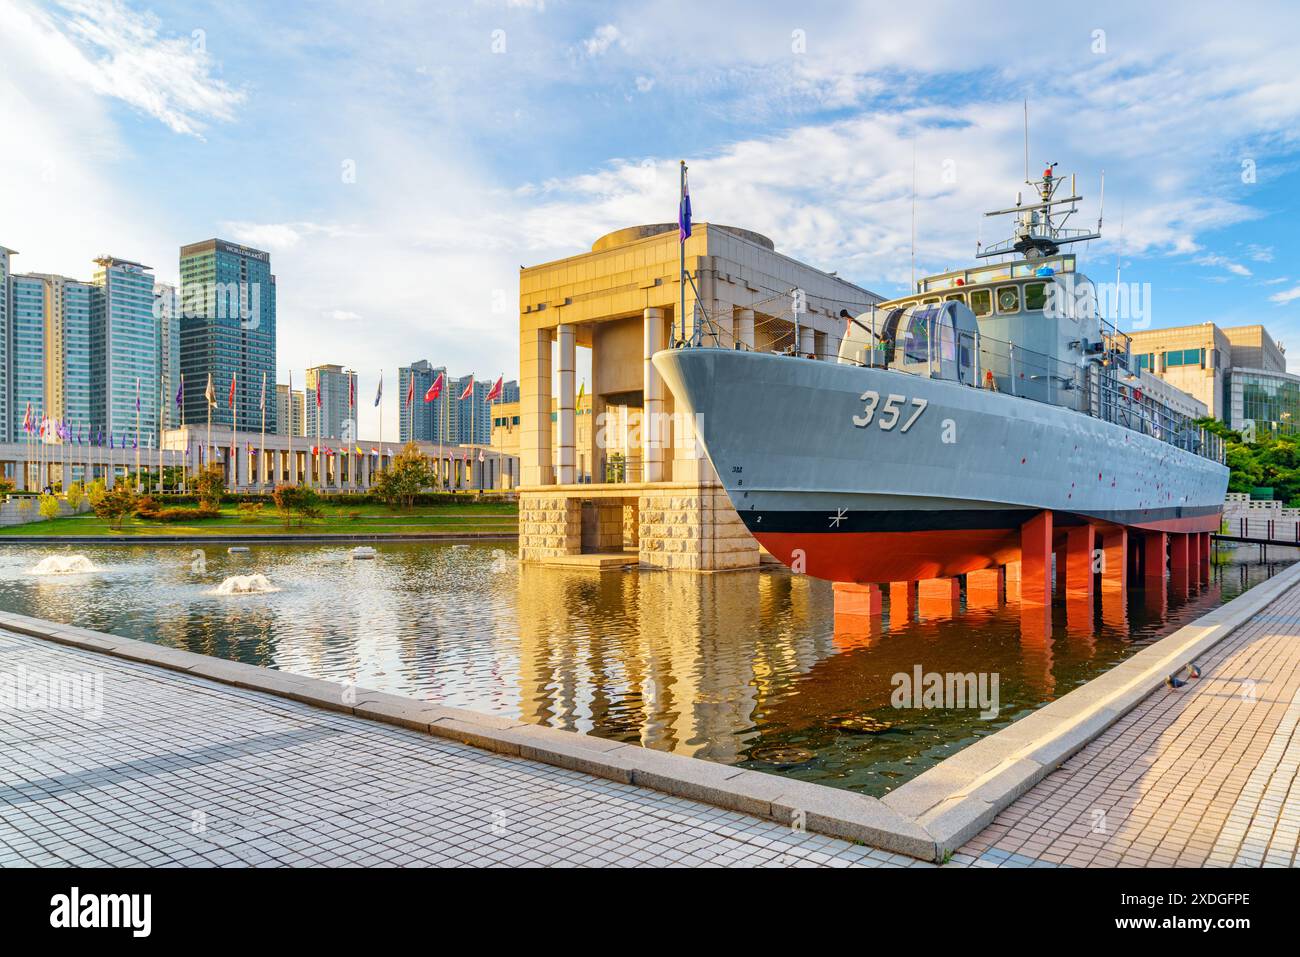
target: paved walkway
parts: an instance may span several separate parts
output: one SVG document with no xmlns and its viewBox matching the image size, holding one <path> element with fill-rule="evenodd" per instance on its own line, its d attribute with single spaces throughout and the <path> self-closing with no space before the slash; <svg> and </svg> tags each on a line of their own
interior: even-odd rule
<svg viewBox="0 0 1300 957">
<path fill-rule="evenodd" d="M 473 748 L 443 739 L 33 638 L 0 631 L 0 680 L 25 668 L 28 681 L 55 673 L 103 675 L 103 713 L 97 720 L 83 710 L 0 708 L 0 865 L 194 865 L 426 865 L 925 866 L 922 862 L 647 790 Z"/>
<path fill-rule="evenodd" d="M 1203 676 L 1179 689 L 1160 689 L 1000 814 L 994 822 L 953 857 L 954 863 L 1011 867 L 1039 863 L 1073 866 L 1296 866 L 1300 834 L 1300 628 L 1300 587 L 1290 589 L 1200 661 Z"/>
</svg>

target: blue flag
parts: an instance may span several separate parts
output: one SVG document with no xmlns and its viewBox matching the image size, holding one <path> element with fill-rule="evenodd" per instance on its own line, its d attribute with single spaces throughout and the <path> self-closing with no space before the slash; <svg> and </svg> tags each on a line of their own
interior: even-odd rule
<svg viewBox="0 0 1300 957">
<path fill-rule="evenodd" d="M 689 192 L 689 186 L 686 172 L 683 169 L 682 193 L 679 205 L 679 242 L 683 242 L 691 236 L 691 206 Z"/>
<path fill-rule="evenodd" d="M 374 401 L 374 406 L 379 407 L 382 398 L 383 384 L 382 371 L 381 373 L 376 394 Z"/>
</svg>

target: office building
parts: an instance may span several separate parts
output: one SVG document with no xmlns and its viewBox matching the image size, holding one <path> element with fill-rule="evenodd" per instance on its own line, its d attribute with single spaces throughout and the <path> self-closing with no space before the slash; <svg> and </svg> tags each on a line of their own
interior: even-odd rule
<svg viewBox="0 0 1300 957">
<path fill-rule="evenodd" d="M 1260 325 L 1221 328 L 1211 322 L 1194 325 L 1129 333 L 1134 367 L 1148 371 L 1206 404 L 1211 415 L 1237 430 L 1255 427 L 1257 434 L 1300 435 L 1300 376 L 1287 372 L 1284 348 Z"/>
<path fill-rule="evenodd" d="M 180 297 L 176 287 L 168 283 L 156 283 L 154 289 L 154 311 L 156 320 L 158 365 L 162 394 L 161 416 L 164 428 L 175 428 L 181 426 L 181 411 L 175 400 L 181 383 L 180 352 Z M 199 390 L 206 387 L 206 379 Z"/>
<path fill-rule="evenodd" d="M 185 378 L 185 422 L 206 422 L 207 411 L 204 393 L 210 375 L 219 400 L 212 417 L 224 425 L 235 423 L 238 429 L 260 432 L 262 420 L 262 387 L 266 382 L 266 414 L 268 425 L 276 421 L 275 401 L 276 337 L 276 285 L 268 252 L 218 239 L 212 239 L 180 247 L 180 368 Z M 227 401 L 232 379 L 236 385 L 233 411 Z"/>
<path fill-rule="evenodd" d="M 42 277 L 19 274 L 10 277 L 8 359 L 10 386 L 9 400 L 10 418 L 8 430 L 14 441 L 21 441 L 27 437 L 23 425 L 29 408 L 38 428 L 41 418 L 55 419 L 46 402 L 46 360 L 45 356 L 46 284 Z"/>
</svg>

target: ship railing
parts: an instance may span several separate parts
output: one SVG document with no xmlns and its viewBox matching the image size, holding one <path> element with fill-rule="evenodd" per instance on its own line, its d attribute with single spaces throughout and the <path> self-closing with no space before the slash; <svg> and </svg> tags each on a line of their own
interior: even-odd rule
<svg viewBox="0 0 1300 957">
<path fill-rule="evenodd" d="M 1226 449 L 1221 438 L 1197 425 L 1195 419 L 1174 410 L 1144 392 L 1138 382 L 1121 381 L 1123 352 L 1116 349 L 1082 363 L 1067 361 L 977 332 L 957 332 L 955 342 L 937 333 L 934 318 L 922 335 L 898 343 L 888 340 L 880 330 L 872 329 L 873 341 L 855 357 L 840 358 L 838 343 L 823 336 L 824 347 L 806 352 L 798 347 L 800 326 L 785 324 L 776 336 L 756 324 L 755 335 L 765 331 L 766 349 L 749 344 L 706 315 L 696 328 L 692 346 L 769 352 L 828 361 L 844 361 L 864 367 L 889 368 L 905 373 L 941 378 L 944 369 L 956 370 L 950 377 L 972 386 L 1071 409 L 1117 424 L 1223 464 Z"/>
</svg>

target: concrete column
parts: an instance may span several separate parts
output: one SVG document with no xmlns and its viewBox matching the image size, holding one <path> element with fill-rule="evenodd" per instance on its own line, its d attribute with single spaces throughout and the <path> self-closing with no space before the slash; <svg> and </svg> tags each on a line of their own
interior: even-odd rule
<svg viewBox="0 0 1300 957">
<path fill-rule="evenodd" d="M 1144 577 L 1147 581 L 1163 583 L 1166 573 L 1166 555 L 1168 539 L 1166 533 L 1162 532 L 1149 531 L 1144 533 Z"/>
<path fill-rule="evenodd" d="M 642 439 L 642 460 L 643 482 L 663 482 L 663 451 L 661 435 L 662 427 L 664 384 L 652 362 L 653 355 L 664 348 L 664 314 L 662 309 L 654 307 L 643 310 L 643 405 L 641 435 Z"/>
<path fill-rule="evenodd" d="M 738 309 L 735 315 L 734 325 L 736 341 L 744 347 L 752 351 L 755 346 L 755 317 L 752 309 Z"/>
<path fill-rule="evenodd" d="M 558 448 L 556 481 L 560 484 L 571 484 L 575 482 L 575 436 L 576 432 L 575 409 L 576 327 L 572 324 L 561 324 L 557 330 L 558 352 L 558 390 L 557 438 Z"/>
<path fill-rule="evenodd" d="M 1170 563 L 1171 571 L 1186 577 L 1188 573 L 1190 564 L 1189 535 L 1182 533 L 1170 533 Z"/>
<path fill-rule="evenodd" d="M 916 612 L 918 604 L 918 583 L 914 581 L 890 582 L 890 607 L 891 623 L 897 623 L 911 620 Z"/>
<path fill-rule="evenodd" d="M 1043 511 L 1021 526 L 1021 579 L 1020 598 L 1022 605 L 1050 605 L 1051 596 L 1050 585 L 1050 565 L 1052 549 L 1053 517 L 1051 511 Z"/>
<path fill-rule="evenodd" d="M 1002 602 L 1005 589 L 1004 571 L 1000 566 L 966 573 L 967 608 L 980 607 L 996 607 Z"/>
<path fill-rule="evenodd" d="M 520 440 L 521 484 L 525 486 L 549 485 L 554 483 L 554 471 L 551 453 L 551 380 L 551 330 L 523 328 L 520 334 Z"/>
</svg>

